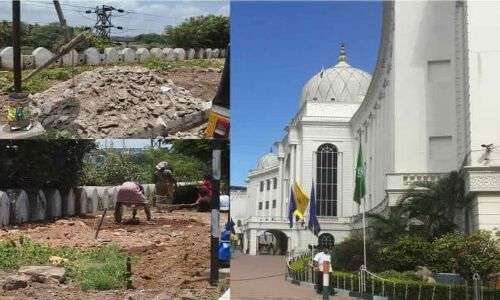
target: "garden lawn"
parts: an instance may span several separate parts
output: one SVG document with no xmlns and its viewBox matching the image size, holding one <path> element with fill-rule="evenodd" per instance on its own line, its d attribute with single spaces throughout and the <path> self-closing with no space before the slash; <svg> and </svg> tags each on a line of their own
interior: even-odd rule
<svg viewBox="0 0 500 300">
<path fill-rule="evenodd" d="M 49 257 L 54 256 L 58 256 L 68 260 L 62 264 L 67 270 L 68 278 L 75 282 L 84 290 L 97 290 L 118 289 L 124 287 L 126 280 L 126 265 L 127 253 L 114 246 L 108 246 L 86 249 L 82 249 L 67 247 L 52 247 L 34 242 L 26 238 L 22 237 L 18 241 L 8 240 L 0 241 L 0 269 L 5 270 L 15 270 L 22 266 L 33 265 L 50 265 Z"/>
</svg>

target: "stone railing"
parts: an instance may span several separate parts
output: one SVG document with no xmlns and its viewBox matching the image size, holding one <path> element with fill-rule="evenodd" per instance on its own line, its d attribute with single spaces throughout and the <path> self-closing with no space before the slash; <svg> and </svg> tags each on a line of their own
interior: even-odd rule
<svg viewBox="0 0 500 300">
<path fill-rule="evenodd" d="M 405 190 L 411 187 L 414 183 L 421 182 L 434 182 L 447 175 L 446 173 L 390 173 L 386 175 L 386 190 Z"/>
<path fill-rule="evenodd" d="M 161 48 L 139 48 L 135 50 L 131 48 L 106 48 L 102 54 L 98 49 L 92 47 L 80 52 L 73 50 L 55 62 L 52 66 L 100 65 L 121 63 L 140 63 L 146 61 L 148 58 L 153 57 L 170 61 L 181 60 L 201 59 L 226 58 L 226 49 L 213 49 L 209 48 L 205 49 Z M 55 55 L 44 47 L 39 47 L 34 50 L 31 55 L 22 55 L 22 63 L 23 69 L 30 69 L 38 67 L 42 65 Z M 13 47 L 6 47 L 0 51 L 0 65 L 1 69 L 13 69 Z"/>
</svg>

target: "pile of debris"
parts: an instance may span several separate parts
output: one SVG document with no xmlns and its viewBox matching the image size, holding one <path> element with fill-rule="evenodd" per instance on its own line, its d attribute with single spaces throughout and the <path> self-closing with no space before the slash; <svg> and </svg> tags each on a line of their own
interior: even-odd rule
<svg viewBox="0 0 500 300">
<path fill-rule="evenodd" d="M 170 80 L 152 70 L 138 66 L 116 66 L 107 68 L 103 67 L 82 73 L 67 81 L 55 85 L 43 92 L 32 95 L 33 105 L 32 110 L 46 129 L 66 130 L 81 138 L 127 137 L 164 136 L 176 135 L 180 132 L 190 132 L 195 135 L 201 134 L 202 130 L 191 130 L 205 124 L 210 103 L 192 96 L 190 91 L 176 85 Z"/>
</svg>

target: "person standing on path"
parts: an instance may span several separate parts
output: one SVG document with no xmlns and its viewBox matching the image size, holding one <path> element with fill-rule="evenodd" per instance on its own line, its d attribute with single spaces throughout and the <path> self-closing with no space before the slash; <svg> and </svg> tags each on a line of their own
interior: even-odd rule
<svg viewBox="0 0 500 300">
<path fill-rule="evenodd" d="M 330 277 L 330 288 L 332 283 L 331 281 L 332 275 L 332 261 L 330 251 L 330 249 L 324 245 L 319 245 L 319 252 L 314 256 L 313 261 L 313 266 L 315 270 L 316 274 L 316 283 L 315 287 L 318 294 L 322 294 L 323 284 L 323 275 L 322 266 L 325 261 L 329 262 L 330 268 L 329 272 L 330 274 L 329 279 Z M 334 295 L 335 293 L 333 288 L 331 288 L 331 295 Z"/>
</svg>

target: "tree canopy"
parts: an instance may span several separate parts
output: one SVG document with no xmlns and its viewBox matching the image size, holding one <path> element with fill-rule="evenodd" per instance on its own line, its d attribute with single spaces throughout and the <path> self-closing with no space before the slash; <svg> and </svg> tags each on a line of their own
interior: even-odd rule
<svg viewBox="0 0 500 300">
<path fill-rule="evenodd" d="M 207 15 L 209 16 L 204 16 L 192 17 L 177 26 L 168 26 L 165 28 L 166 38 L 168 43 L 171 47 L 190 48 L 226 48 L 229 42 L 229 18 L 224 16 Z"/>
</svg>

